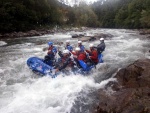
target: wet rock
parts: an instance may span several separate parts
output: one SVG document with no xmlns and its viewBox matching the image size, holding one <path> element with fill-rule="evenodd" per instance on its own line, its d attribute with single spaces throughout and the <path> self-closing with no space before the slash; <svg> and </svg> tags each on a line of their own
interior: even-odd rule
<svg viewBox="0 0 150 113">
<path fill-rule="evenodd" d="M 79 34 L 79 37 L 83 37 L 85 35 L 83 34 Z"/>
<path fill-rule="evenodd" d="M 149 86 L 150 88 L 150 59 L 146 59 L 142 60 L 139 60 L 130 65 L 126 68 L 122 69 L 118 72 L 116 76 L 118 80 L 119 83 L 127 88 L 129 87 L 132 88 L 130 87 L 134 88 L 141 87 Z"/>
<path fill-rule="evenodd" d="M 72 38 L 78 38 L 80 36 L 78 34 L 74 34 L 73 33 Z"/>
<path fill-rule="evenodd" d="M 16 37 L 22 37 L 27 36 L 27 33 L 22 32 L 18 32 L 16 35 Z"/>
<path fill-rule="evenodd" d="M 4 37 L 9 37 L 10 35 L 11 34 L 7 33 L 2 36 Z"/>
<path fill-rule="evenodd" d="M 94 37 L 90 37 L 89 41 L 95 41 L 97 39 Z"/>
<path fill-rule="evenodd" d="M 148 36 L 146 37 L 150 39 L 150 36 Z"/>
<path fill-rule="evenodd" d="M 139 34 L 144 35 L 150 34 L 150 29 L 141 29 L 139 32 Z"/>
<path fill-rule="evenodd" d="M 85 42 L 89 41 L 90 37 L 85 37 L 87 36 L 80 38 L 80 41 Z"/>
<path fill-rule="evenodd" d="M 73 33 L 72 38 L 80 38 L 78 39 L 84 42 L 89 41 L 93 41 L 101 39 L 99 38 L 109 39 L 113 37 L 114 36 L 110 34 L 106 34 L 100 33 L 101 34 L 96 34 L 93 36 L 86 36 L 83 34 L 74 34 Z"/>
<path fill-rule="evenodd" d="M 110 34 L 99 33 L 101 34 L 96 34 L 93 36 L 97 39 L 103 38 L 108 39 L 112 38 L 114 36 Z"/>
<path fill-rule="evenodd" d="M 106 87 L 106 89 L 109 87 L 110 87 L 114 90 L 113 91 L 111 94 L 108 90 L 102 90 L 102 89 L 98 91 L 99 95 L 98 97 L 99 99 L 99 104 L 95 109 L 93 113 L 150 113 L 150 59 L 141 59 L 136 61 L 132 64 L 123 69 L 119 70 L 115 77 L 116 77 L 118 81 L 117 83 L 113 82 L 109 83 Z"/>
<path fill-rule="evenodd" d="M 32 30 L 28 32 L 27 35 L 30 36 L 41 36 L 42 34 L 41 33 L 36 31 L 37 30 Z"/>
<path fill-rule="evenodd" d="M 141 35 L 145 35 L 144 39 L 145 38 L 150 39 L 150 29 L 142 29 L 140 30 L 139 31 L 140 36 Z"/>
<path fill-rule="evenodd" d="M 15 32 L 9 33 L 1 34 L 0 38 L 11 38 L 22 37 L 26 37 L 30 36 L 28 37 L 33 36 L 40 36 L 46 34 L 52 34 L 56 31 L 52 30 L 47 30 L 44 29 L 40 30 L 36 31 L 38 30 L 31 30 L 27 32 Z"/>
<path fill-rule="evenodd" d="M 116 92 L 112 94 L 111 95 L 106 92 L 102 91 L 101 90 L 99 96 L 100 101 L 98 106 L 96 110 L 95 109 L 95 113 L 149 113 L 150 111 L 150 103 L 149 94 L 150 88 L 146 87 L 148 88 L 141 88 L 137 89 L 139 90 L 130 88 L 128 89 L 124 89 L 120 91 Z"/>
<path fill-rule="evenodd" d="M 97 39 L 95 37 L 83 36 L 85 37 L 81 37 L 80 39 L 82 42 L 95 41 Z"/>
<path fill-rule="evenodd" d="M 84 36 L 84 34 L 74 34 L 73 33 L 72 38 L 80 38 Z"/>
</svg>

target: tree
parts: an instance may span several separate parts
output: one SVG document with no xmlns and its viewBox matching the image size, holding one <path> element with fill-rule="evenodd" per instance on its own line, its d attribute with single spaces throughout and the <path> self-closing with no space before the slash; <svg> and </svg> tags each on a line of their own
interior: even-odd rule
<svg viewBox="0 0 150 113">
<path fill-rule="evenodd" d="M 142 25 L 142 27 L 145 27 L 150 28 L 150 10 L 146 10 L 148 11 L 144 10 L 141 12 L 141 16 L 140 21 Z"/>
<path fill-rule="evenodd" d="M 0 3 L 0 17 L 1 15 L 0 22 L 0 31 L 3 32 L 22 31 L 26 31 L 31 29 L 35 29 L 41 26 L 45 26 L 49 25 L 49 26 L 57 24 L 62 24 L 62 20 L 61 19 L 62 15 L 63 15 L 58 6 L 58 1 L 54 0 L 1 0 Z"/>
</svg>

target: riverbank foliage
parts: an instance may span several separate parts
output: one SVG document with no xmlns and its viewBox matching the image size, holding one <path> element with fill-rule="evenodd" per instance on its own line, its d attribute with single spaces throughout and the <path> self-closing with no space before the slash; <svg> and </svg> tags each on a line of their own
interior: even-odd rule
<svg viewBox="0 0 150 113">
<path fill-rule="evenodd" d="M 83 2 L 78 3 L 80 4 L 75 4 L 73 7 L 62 4 L 63 0 L 59 0 L 62 2 L 58 2 L 57 0 L 0 0 L 0 32 L 3 33 L 17 31 L 27 31 L 32 29 L 36 29 L 43 28 L 46 26 L 78 26 L 78 27 L 82 26 L 93 27 L 114 28 L 127 28 L 131 29 L 140 28 L 150 28 L 150 0 L 100 0 L 92 4 L 88 5 Z"/>
</svg>

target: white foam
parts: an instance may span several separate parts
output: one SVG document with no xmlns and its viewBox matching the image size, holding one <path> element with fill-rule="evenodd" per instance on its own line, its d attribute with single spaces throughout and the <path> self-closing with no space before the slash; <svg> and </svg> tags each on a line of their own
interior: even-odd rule
<svg viewBox="0 0 150 113">
<path fill-rule="evenodd" d="M 3 46 L 8 44 L 4 41 L 0 41 L 0 46 Z"/>
<path fill-rule="evenodd" d="M 3 73 L 4 71 L 4 69 L 0 69 L 0 73 Z"/>
<path fill-rule="evenodd" d="M 12 101 L 8 104 L 2 108 L 0 110 L 1 112 L 6 113 L 14 112 L 15 113 L 29 113 L 33 112 L 40 113 L 62 113 L 69 112 L 79 92 L 80 92 L 88 87 L 96 88 L 96 89 L 104 87 L 107 82 L 111 80 L 105 81 L 99 84 L 94 82 L 94 80 L 90 77 L 86 77 L 79 75 L 71 75 L 73 76 L 68 76 L 64 77 L 60 76 L 54 79 L 48 77 L 44 77 L 35 81 L 31 84 L 15 84 L 13 87 L 15 92 L 13 94 Z"/>
<path fill-rule="evenodd" d="M 50 40 L 54 39 L 52 40 L 56 39 L 54 40 L 62 39 L 66 39 L 71 38 L 71 35 L 67 35 L 61 33 L 57 34 L 51 35 L 45 38 Z"/>
<path fill-rule="evenodd" d="M 33 48 L 25 48 L 20 51 L 24 52 L 38 52 L 43 51 L 43 48 L 35 48 L 31 47 Z"/>
</svg>

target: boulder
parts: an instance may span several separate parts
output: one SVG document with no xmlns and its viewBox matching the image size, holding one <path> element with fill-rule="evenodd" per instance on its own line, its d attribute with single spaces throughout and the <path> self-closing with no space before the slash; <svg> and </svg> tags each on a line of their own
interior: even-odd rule
<svg viewBox="0 0 150 113">
<path fill-rule="evenodd" d="M 95 41 L 97 39 L 94 37 L 90 37 L 89 41 Z"/>
<path fill-rule="evenodd" d="M 16 35 L 16 37 L 22 37 L 27 36 L 27 33 L 22 32 L 18 32 Z"/>
<path fill-rule="evenodd" d="M 138 60 L 132 64 L 125 68 L 120 70 L 117 74 L 116 77 L 118 80 L 119 84 L 120 84 L 125 87 L 127 88 L 131 88 L 146 87 L 146 86 L 150 87 L 150 59 L 145 59 L 143 60 Z"/>
<path fill-rule="evenodd" d="M 85 37 L 87 36 L 80 38 L 80 41 L 85 42 L 89 41 L 90 37 Z"/>
<path fill-rule="evenodd" d="M 28 37 L 33 36 L 40 36 L 46 34 L 52 34 L 55 32 L 52 30 L 48 30 L 43 29 L 39 30 L 38 31 L 36 30 L 32 30 L 25 32 L 17 32 L 7 33 L 0 35 L 0 38 L 11 38 L 22 37 L 26 37 L 30 36 Z"/>
<path fill-rule="evenodd" d="M 85 35 L 83 34 L 79 34 L 79 37 L 83 37 Z"/>
<path fill-rule="evenodd" d="M 93 113 L 150 113 L 150 88 L 148 87 L 144 87 L 146 88 L 140 88 L 136 89 L 132 88 L 127 89 L 123 89 L 119 91 L 112 94 L 111 95 L 106 92 L 102 90 L 99 91 L 99 105 L 98 105 Z"/>
<path fill-rule="evenodd" d="M 98 95 L 99 101 L 99 103 L 93 112 L 94 113 L 150 113 L 150 59 L 141 59 L 136 61 L 132 64 L 123 69 L 119 70 L 115 77 L 116 77 L 118 82 L 112 82 L 107 85 L 105 90 L 103 89 L 102 91 L 102 89 L 98 91 L 99 97 Z M 110 87 L 114 90 L 113 91 L 112 93 L 108 93 L 108 91 L 106 90 L 109 86 Z"/>
<path fill-rule="evenodd" d="M 74 34 L 73 33 L 72 38 L 78 38 L 80 36 L 78 34 Z"/>
<path fill-rule="evenodd" d="M 72 38 L 80 38 L 84 36 L 84 34 L 74 34 L 73 33 Z"/>
<path fill-rule="evenodd" d="M 28 32 L 27 35 L 30 36 L 41 36 L 41 33 L 36 31 L 37 30 L 32 30 Z"/>
</svg>

